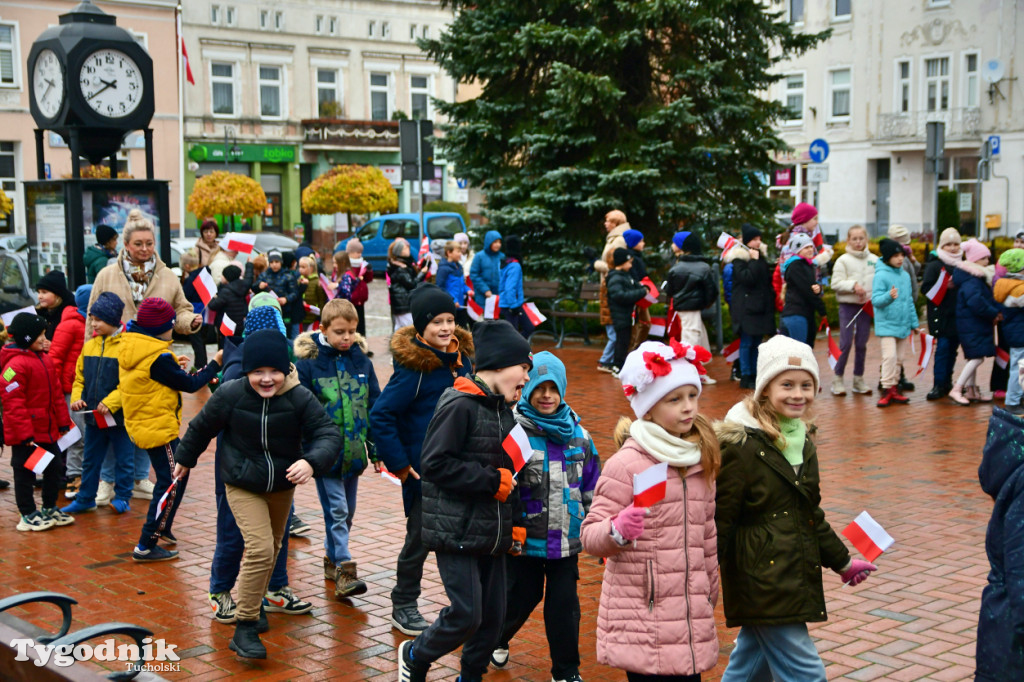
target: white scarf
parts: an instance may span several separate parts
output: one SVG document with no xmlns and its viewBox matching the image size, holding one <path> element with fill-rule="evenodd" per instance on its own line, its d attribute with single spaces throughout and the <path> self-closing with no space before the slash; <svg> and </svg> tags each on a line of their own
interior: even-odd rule
<svg viewBox="0 0 1024 682">
<path fill-rule="evenodd" d="M 699 441 L 695 443 L 673 436 L 660 426 L 650 421 L 641 420 L 633 421 L 630 427 L 630 434 L 644 450 L 661 462 L 667 462 L 671 467 L 685 468 L 698 464 L 701 459 L 701 447 Z"/>
</svg>

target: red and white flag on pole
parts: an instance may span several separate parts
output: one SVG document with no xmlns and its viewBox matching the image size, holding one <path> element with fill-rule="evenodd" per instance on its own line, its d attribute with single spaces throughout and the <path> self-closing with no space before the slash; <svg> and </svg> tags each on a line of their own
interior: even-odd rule
<svg viewBox="0 0 1024 682">
<path fill-rule="evenodd" d="M 329 279 L 324 273 L 319 273 L 319 282 L 321 287 L 327 296 L 328 300 L 330 300 L 334 298 L 336 291 L 331 289 L 330 285 L 331 283 Z"/>
<path fill-rule="evenodd" d="M 221 247 L 226 250 L 239 252 L 249 254 L 253 252 L 256 238 L 256 234 L 245 234 L 232 232 L 225 235 L 220 242 Z"/>
<path fill-rule="evenodd" d="M 186 79 L 190 84 L 195 85 L 195 80 L 191 69 L 183 34 L 182 27 L 182 22 L 180 13 L 177 14 L 177 35 L 178 35 Z"/>
<path fill-rule="evenodd" d="M 103 429 L 111 428 L 116 426 L 116 419 L 110 414 L 102 414 L 94 410 L 93 414 L 98 428 Z"/>
<path fill-rule="evenodd" d="M 233 336 L 235 333 L 237 325 L 233 320 L 226 315 L 223 315 L 219 330 L 225 336 Z"/>
<path fill-rule="evenodd" d="M 854 521 L 841 532 L 867 560 L 872 562 L 876 559 L 894 543 L 894 539 L 865 511 L 856 517 Z"/>
<path fill-rule="evenodd" d="M 208 307 L 210 300 L 217 295 L 217 287 L 214 281 L 211 273 L 209 269 L 204 267 L 199 276 L 194 281 L 194 287 L 204 304 Z"/>
<path fill-rule="evenodd" d="M 480 321 L 484 319 L 484 308 L 475 301 L 472 294 L 470 294 L 467 300 L 467 312 L 470 318 L 474 321 Z"/>
<path fill-rule="evenodd" d="M 37 475 L 42 474 L 51 461 L 54 459 L 54 455 L 48 451 L 38 446 L 36 448 L 24 464 L 24 467 L 32 471 Z"/>
<path fill-rule="evenodd" d="M 427 235 L 424 235 L 421 241 L 420 248 L 418 254 L 418 260 L 422 259 L 429 251 L 429 239 Z"/>
<path fill-rule="evenodd" d="M 636 305 L 640 308 L 647 308 L 658 302 L 658 300 L 660 293 L 657 287 L 649 278 L 645 277 L 640 283 L 647 287 L 648 292 L 644 298 L 638 301 Z"/>
<path fill-rule="evenodd" d="M 951 282 L 951 275 L 943 268 L 940 273 L 940 275 L 933 286 L 925 293 L 925 297 L 935 305 L 940 305 L 946 294 Z"/>
<path fill-rule="evenodd" d="M 723 251 L 723 253 L 728 251 L 738 244 L 737 240 L 729 234 L 722 232 L 719 237 L 717 243 L 717 247 Z"/>
<path fill-rule="evenodd" d="M 918 364 L 919 368 L 915 376 L 920 375 L 927 367 L 930 361 L 933 352 L 935 341 L 935 337 L 925 332 L 920 332 L 921 344 L 921 349 L 919 355 Z"/>
<path fill-rule="evenodd" d="M 1008 368 L 1009 356 L 1008 351 L 997 347 L 995 357 L 995 363 L 999 368 L 1004 369 Z"/>
<path fill-rule="evenodd" d="M 536 303 L 531 302 L 523 304 L 523 309 L 532 324 L 536 327 L 546 321 L 547 317 L 540 312 L 536 304 Z"/>
<path fill-rule="evenodd" d="M 485 300 L 484 311 L 484 319 L 498 319 L 499 315 L 499 295 L 493 295 Z"/>
<path fill-rule="evenodd" d="M 739 359 L 740 339 L 737 338 L 722 350 L 722 354 L 725 358 L 727 362 L 731 363 L 735 362 Z"/>
<path fill-rule="evenodd" d="M 831 334 L 830 327 L 825 326 L 828 352 L 828 362 L 831 369 L 834 369 L 841 356 L 841 350 Z"/>
<path fill-rule="evenodd" d="M 667 322 L 665 318 L 661 317 L 653 318 L 652 316 L 651 321 L 651 325 L 648 336 L 653 337 L 664 337 L 667 329 Z"/>
<path fill-rule="evenodd" d="M 174 478 L 171 484 L 165 492 L 159 499 L 156 511 L 156 517 L 159 518 L 162 514 L 166 506 L 168 498 L 170 494 L 177 484 L 180 478 Z"/>
<path fill-rule="evenodd" d="M 636 507 L 649 507 L 665 498 L 667 486 L 667 474 L 668 462 L 661 462 L 650 467 L 638 474 L 634 474 L 633 482 L 634 499 L 632 504 Z"/>
<path fill-rule="evenodd" d="M 531 458 L 533 454 L 533 449 L 528 436 L 523 428 L 518 422 L 502 443 L 503 448 L 512 460 L 516 475 Z"/>
</svg>

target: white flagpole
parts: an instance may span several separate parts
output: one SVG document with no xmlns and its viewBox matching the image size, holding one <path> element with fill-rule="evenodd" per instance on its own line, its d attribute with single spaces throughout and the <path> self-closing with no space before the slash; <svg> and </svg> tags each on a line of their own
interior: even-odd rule
<svg viewBox="0 0 1024 682">
<path fill-rule="evenodd" d="M 179 165 L 179 238 L 185 238 L 186 205 L 185 192 L 185 140 L 184 117 L 184 94 L 185 84 L 183 68 L 184 56 L 182 52 L 183 35 L 181 14 L 182 8 L 180 2 L 175 9 L 176 21 L 176 44 L 178 84 Z"/>
</svg>

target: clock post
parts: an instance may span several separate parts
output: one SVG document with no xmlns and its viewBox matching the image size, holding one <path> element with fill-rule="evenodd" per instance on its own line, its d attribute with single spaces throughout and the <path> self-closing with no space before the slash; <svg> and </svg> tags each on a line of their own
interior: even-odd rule
<svg viewBox="0 0 1024 682">
<path fill-rule="evenodd" d="M 69 283 L 74 286 L 85 282 L 82 258 L 85 248 L 85 231 L 98 222 L 96 198 L 116 186 L 128 202 L 142 202 L 157 226 L 160 255 L 166 261 L 170 256 L 168 182 L 154 179 L 152 120 L 155 108 L 152 58 L 127 30 L 117 26 L 115 17 L 102 11 L 89 0 L 85 0 L 58 19 L 60 23 L 47 29 L 34 41 L 28 57 L 30 111 L 36 123 L 37 181 L 25 186 L 36 185 L 52 202 L 53 187 L 61 188 L 66 229 L 66 264 L 43 245 L 53 245 L 53 208 L 41 212 L 52 218 L 45 231 L 38 226 L 38 212 L 26 204 L 30 249 L 30 267 L 36 274 L 65 265 Z M 146 180 L 117 180 L 117 155 L 127 134 L 141 130 L 145 136 Z M 44 131 L 51 131 L 63 137 L 71 152 L 72 179 L 47 182 L 44 173 Z M 96 165 L 109 158 L 110 180 L 82 180 L 78 164 L 81 157 Z M 111 226 L 120 231 L 124 217 Z"/>
</svg>

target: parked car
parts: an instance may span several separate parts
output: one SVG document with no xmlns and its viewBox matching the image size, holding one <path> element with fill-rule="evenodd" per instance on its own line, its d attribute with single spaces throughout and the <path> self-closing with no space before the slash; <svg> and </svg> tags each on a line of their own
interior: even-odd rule
<svg viewBox="0 0 1024 682">
<path fill-rule="evenodd" d="M 254 231 L 235 234 L 256 234 L 256 239 L 254 247 L 257 252 L 266 253 L 272 250 L 287 251 L 294 251 L 299 245 L 298 241 L 278 233 Z M 194 247 L 197 238 L 186 237 L 186 238 L 175 237 L 171 238 L 172 263 L 166 264 L 171 267 L 179 267 L 181 254 Z"/>
<path fill-rule="evenodd" d="M 0 250 L 19 252 L 28 251 L 29 245 L 26 237 L 19 235 L 12 235 L 10 236 L 0 237 Z"/>
<path fill-rule="evenodd" d="M 378 272 L 385 270 L 388 249 L 395 238 L 402 237 L 409 241 L 415 258 L 419 250 L 420 218 L 418 213 L 384 214 L 368 221 L 353 233 L 364 245 L 363 257 Z M 430 240 L 450 240 L 457 233 L 467 231 L 462 216 L 457 213 L 437 213 L 429 212 L 424 215 L 427 228 L 426 233 Z M 344 249 L 349 239 L 338 242 L 335 248 L 336 252 Z"/>
<path fill-rule="evenodd" d="M 30 282 L 26 262 L 22 253 L 3 250 L 0 254 L 0 315 L 30 306 L 35 306 L 39 302 Z"/>
</svg>

